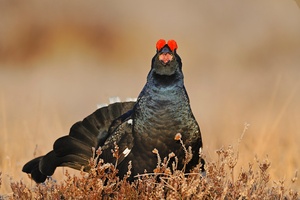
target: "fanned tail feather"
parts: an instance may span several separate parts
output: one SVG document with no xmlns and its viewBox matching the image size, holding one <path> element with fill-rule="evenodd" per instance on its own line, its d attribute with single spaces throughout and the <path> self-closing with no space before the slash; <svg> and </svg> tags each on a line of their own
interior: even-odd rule
<svg viewBox="0 0 300 200">
<path fill-rule="evenodd" d="M 92 147 L 98 148 L 98 147 L 103 145 L 109 136 L 109 131 L 110 126 L 115 119 L 132 109 L 135 103 L 136 102 L 123 102 L 121 103 L 116 103 L 100 108 L 90 115 L 81 121 L 74 124 L 71 128 L 69 134 L 58 139 L 54 142 L 53 150 L 44 156 L 38 157 L 25 164 L 22 171 L 31 174 L 31 178 L 38 183 L 44 182 L 48 176 L 52 175 L 57 167 L 61 166 L 65 166 L 80 170 L 84 166 L 84 170 L 88 171 L 88 159 L 92 157 Z"/>
</svg>

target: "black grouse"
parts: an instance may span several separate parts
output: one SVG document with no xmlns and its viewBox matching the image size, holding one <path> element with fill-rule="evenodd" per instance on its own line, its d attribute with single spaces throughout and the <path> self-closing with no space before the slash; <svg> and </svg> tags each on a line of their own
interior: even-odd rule
<svg viewBox="0 0 300 200">
<path fill-rule="evenodd" d="M 202 141 L 199 126 L 191 110 L 187 93 L 184 85 L 181 59 L 177 53 L 177 43 L 173 40 L 166 41 L 162 39 L 157 42 L 156 47 L 157 51 L 152 60 L 151 70 L 148 75 L 146 84 L 138 97 L 137 102 L 124 102 L 114 103 L 104 107 L 100 108 L 84 119 L 74 124 L 71 128 L 69 134 L 56 140 L 53 146 L 53 150 L 46 155 L 35 158 L 24 165 L 22 171 L 31 174 L 31 178 L 38 183 L 45 181 L 47 177 L 52 175 L 57 167 L 62 166 L 67 166 L 79 170 L 83 167 L 85 171 L 89 171 L 88 160 L 93 156 L 92 147 L 97 148 L 101 147 L 102 152 L 101 157 L 106 162 L 116 163 L 111 151 L 117 143 L 120 153 L 117 166 L 119 171 L 118 174 L 121 178 L 127 173 L 129 160 L 132 162 L 131 179 L 138 174 L 142 174 L 146 171 L 153 172 L 157 165 L 157 155 L 152 152 L 156 148 L 161 158 L 167 157 L 172 151 L 178 158 L 178 168 L 181 169 L 184 165 L 185 153 L 181 143 L 173 138 L 177 133 L 181 133 L 181 139 L 186 147 L 192 147 L 193 156 L 190 162 L 187 164 L 185 169 L 187 172 L 200 162 L 204 165 L 204 160 L 199 157 L 199 151 L 202 146 Z"/>
</svg>

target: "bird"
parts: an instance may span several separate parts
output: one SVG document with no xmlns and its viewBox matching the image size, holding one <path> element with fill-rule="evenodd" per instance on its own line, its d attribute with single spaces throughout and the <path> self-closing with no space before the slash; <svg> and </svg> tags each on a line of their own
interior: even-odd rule
<svg viewBox="0 0 300 200">
<path fill-rule="evenodd" d="M 118 176 L 123 177 L 128 171 L 128 163 L 132 164 L 130 181 L 134 180 L 135 177 L 146 172 L 151 173 L 157 167 L 158 159 L 154 149 L 159 153 L 160 157 L 164 158 L 173 153 L 178 157 L 178 169 L 183 169 L 188 172 L 200 163 L 202 165 L 201 170 L 205 172 L 204 165 L 205 161 L 200 157 L 199 152 L 203 146 L 200 128 L 192 112 L 188 95 L 184 85 L 184 78 L 182 70 L 182 62 L 180 57 L 177 53 L 178 46 L 176 40 L 169 40 L 159 39 L 156 44 L 156 53 L 152 59 L 150 72 L 148 73 L 146 83 L 135 101 L 113 103 L 98 109 L 93 113 L 82 120 L 71 126 L 69 134 L 58 139 L 54 142 L 53 149 L 45 155 L 34 158 L 28 162 L 23 166 L 22 171 L 29 174 L 31 178 L 37 183 L 42 183 L 49 177 L 53 175 L 57 167 L 64 166 L 79 170 L 89 171 L 88 161 L 93 155 L 92 148 L 96 149 L 101 148 L 101 153 L 100 158 L 109 163 L 113 163 L 117 160 L 112 154 L 112 149 L 117 145 L 120 153 L 116 167 L 118 170 Z M 186 153 L 183 148 L 183 143 L 185 147 L 191 147 L 192 157 L 188 163 L 184 163 Z M 174 139 L 180 132 L 180 141 Z"/>
</svg>

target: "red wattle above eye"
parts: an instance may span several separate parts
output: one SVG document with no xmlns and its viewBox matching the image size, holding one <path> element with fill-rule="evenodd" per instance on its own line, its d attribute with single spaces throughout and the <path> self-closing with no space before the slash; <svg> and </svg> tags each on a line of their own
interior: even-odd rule
<svg viewBox="0 0 300 200">
<path fill-rule="evenodd" d="M 161 39 L 157 41 L 156 46 L 157 50 L 159 51 L 165 46 L 166 42 L 164 39 Z"/>
<path fill-rule="evenodd" d="M 169 40 L 168 43 L 169 48 L 170 46 L 171 51 L 173 51 L 177 49 L 178 48 L 177 44 L 175 40 Z"/>
</svg>

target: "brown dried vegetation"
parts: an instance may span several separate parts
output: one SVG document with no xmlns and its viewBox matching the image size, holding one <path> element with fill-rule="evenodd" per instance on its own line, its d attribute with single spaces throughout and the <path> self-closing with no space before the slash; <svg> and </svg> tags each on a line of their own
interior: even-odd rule
<svg viewBox="0 0 300 200">
<path fill-rule="evenodd" d="M 189 173 L 185 173 L 181 170 L 177 169 L 177 158 L 172 165 L 172 170 L 168 166 L 171 157 L 177 157 L 171 153 L 167 158 L 161 159 L 157 150 L 152 151 L 158 156 L 158 164 L 153 173 L 147 173 L 137 176 L 135 181 L 131 183 L 126 180 L 130 175 L 131 163 L 129 164 L 127 175 L 121 180 L 117 175 L 117 170 L 114 163 L 106 163 L 101 159 L 97 161 L 102 149 L 94 150 L 96 157 L 90 159 L 90 165 L 91 169 L 89 173 L 81 172 L 80 175 L 71 175 L 66 169 L 64 182 L 57 182 L 50 177 L 44 184 L 36 184 L 32 187 L 27 185 L 22 181 L 12 181 L 11 186 L 13 193 L 9 195 L 0 197 L 0 199 L 6 198 L 11 199 L 299 199 L 299 193 L 289 188 L 297 179 L 297 172 L 290 182 L 283 180 L 276 181 L 270 179 L 269 170 L 271 163 L 267 157 L 262 160 L 255 158 L 255 163 L 249 163 L 247 168 L 236 169 L 236 164 L 238 161 L 238 150 L 233 149 L 233 145 L 216 151 L 218 158 L 216 161 L 208 161 L 205 166 L 206 172 L 205 176 L 200 170 L 201 166 L 197 166 Z M 118 157 L 117 145 L 113 153 L 117 159 Z M 232 172 L 239 169 L 238 177 Z M 0 177 L 0 187 L 1 185 L 1 175 Z M 181 138 L 176 139 L 181 140 Z"/>
</svg>

